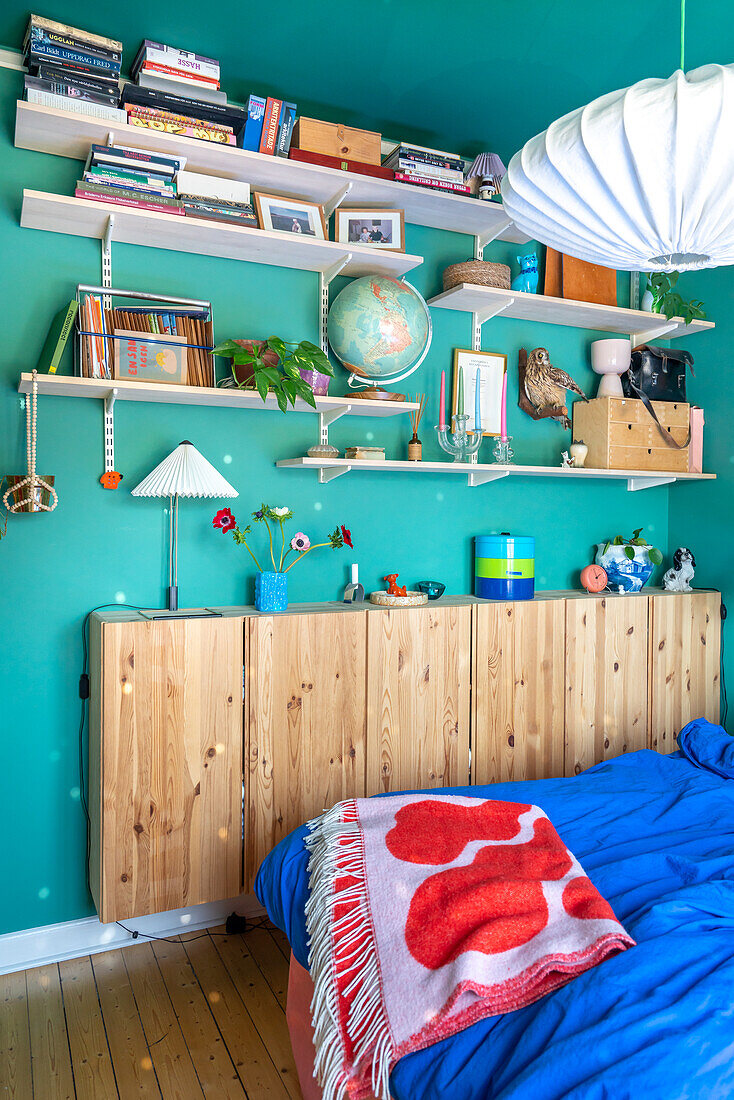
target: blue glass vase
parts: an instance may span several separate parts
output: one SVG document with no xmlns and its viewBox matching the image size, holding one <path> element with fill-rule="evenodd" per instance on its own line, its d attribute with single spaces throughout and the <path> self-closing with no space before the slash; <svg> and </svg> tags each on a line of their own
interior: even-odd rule
<svg viewBox="0 0 734 1100">
<path fill-rule="evenodd" d="M 288 603 L 287 574 L 278 572 L 266 571 L 256 574 L 255 583 L 255 608 L 261 612 L 268 612 L 286 611 Z"/>
</svg>

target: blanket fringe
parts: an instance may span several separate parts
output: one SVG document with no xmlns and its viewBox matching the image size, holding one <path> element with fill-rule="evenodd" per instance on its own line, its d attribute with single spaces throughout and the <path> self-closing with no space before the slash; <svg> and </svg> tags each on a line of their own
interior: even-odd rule
<svg viewBox="0 0 734 1100">
<path fill-rule="evenodd" d="M 309 942 L 309 968 L 314 985 L 311 1013 L 316 1045 L 315 1075 L 323 1091 L 323 1100 L 348 1100 L 348 1080 L 369 1070 L 372 1089 L 378 1100 L 389 1100 L 389 1073 L 393 1058 L 393 1042 L 383 1002 L 379 967 L 366 888 L 366 872 L 361 831 L 355 800 L 347 800 L 308 823 L 309 835 L 305 842 L 309 855 L 310 896 L 305 908 Z M 345 1034 L 352 1048 L 353 1075 L 346 1068 L 346 1049 L 339 1010 L 339 985 L 350 1002 Z"/>
</svg>

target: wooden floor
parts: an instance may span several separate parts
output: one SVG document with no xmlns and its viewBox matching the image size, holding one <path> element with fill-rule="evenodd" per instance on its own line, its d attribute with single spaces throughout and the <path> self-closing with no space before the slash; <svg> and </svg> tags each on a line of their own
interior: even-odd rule
<svg viewBox="0 0 734 1100">
<path fill-rule="evenodd" d="M 268 925 L 253 929 L 240 936 L 194 932 L 171 942 L 149 942 L 0 977 L 0 1099 L 7 1100 L 127 1100 L 137 1097 L 188 1100 L 203 1096 L 211 1100 L 301 1100 L 285 1019 L 289 948 L 283 935 Z"/>
</svg>

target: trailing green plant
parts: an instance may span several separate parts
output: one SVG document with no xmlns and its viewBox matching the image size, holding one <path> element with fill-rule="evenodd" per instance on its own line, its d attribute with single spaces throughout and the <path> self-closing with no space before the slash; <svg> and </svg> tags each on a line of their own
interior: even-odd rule
<svg viewBox="0 0 734 1100">
<path fill-rule="evenodd" d="M 312 388 L 302 377 L 299 371 L 313 371 L 333 377 L 333 370 L 328 358 L 318 346 L 306 340 L 297 343 L 283 340 L 275 335 L 263 342 L 227 340 L 213 349 L 214 354 L 231 360 L 232 375 L 238 388 L 255 388 L 264 402 L 269 392 L 273 392 L 281 412 L 286 412 L 288 403 L 294 406 L 298 396 L 315 409 L 316 403 Z M 235 369 L 238 365 L 252 370 L 252 381 L 239 381 Z"/>
<path fill-rule="evenodd" d="M 663 314 L 667 317 L 683 317 L 686 323 L 690 324 L 693 319 L 704 319 L 706 315 L 703 309 L 703 304 L 701 300 L 693 299 L 687 302 L 678 291 L 673 290 L 679 278 L 679 272 L 666 273 L 658 272 L 648 275 L 648 284 L 653 297 L 652 311 Z"/>
<path fill-rule="evenodd" d="M 642 528 L 635 530 L 631 539 L 627 539 L 620 535 L 615 536 L 612 540 L 605 543 L 602 555 L 606 554 L 611 546 L 623 546 L 625 555 L 629 560 L 633 560 L 635 556 L 635 548 L 639 547 L 647 549 L 649 559 L 653 564 L 658 565 L 662 563 L 663 559 L 662 553 L 659 549 L 649 545 L 646 539 L 641 536 Z"/>
</svg>

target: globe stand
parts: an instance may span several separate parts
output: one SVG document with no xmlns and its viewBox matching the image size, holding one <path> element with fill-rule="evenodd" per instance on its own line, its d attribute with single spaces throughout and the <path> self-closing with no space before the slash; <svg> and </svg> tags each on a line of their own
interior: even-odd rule
<svg viewBox="0 0 734 1100">
<path fill-rule="evenodd" d="M 459 463 L 477 460 L 473 457 L 477 454 L 482 442 L 482 432 L 469 433 L 466 429 L 466 423 L 471 418 L 466 414 L 455 414 L 452 418 L 452 429 L 450 433 L 447 426 L 435 425 L 439 444 L 443 450 L 453 456 L 453 461 Z"/>
</svg>

